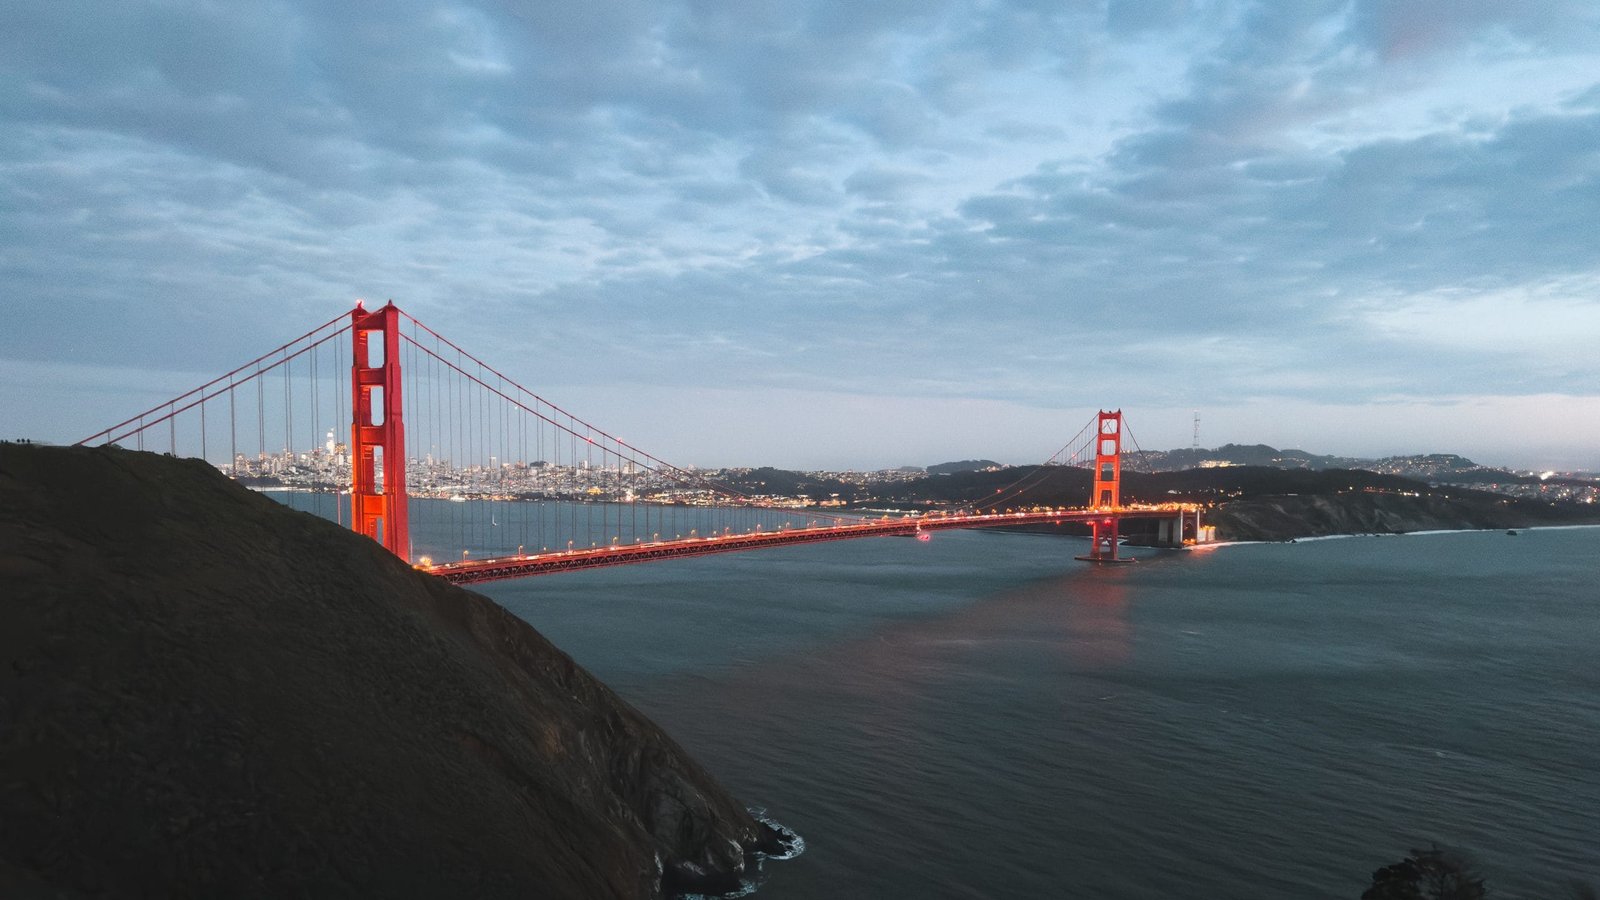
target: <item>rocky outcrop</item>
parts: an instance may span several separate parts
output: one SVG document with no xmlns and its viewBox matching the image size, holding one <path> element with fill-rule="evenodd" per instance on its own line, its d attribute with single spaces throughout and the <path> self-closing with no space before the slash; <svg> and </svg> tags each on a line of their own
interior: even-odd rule
<svg viewBox="0 0 1600 900">
<path fill-rule="evenodd" d="M 240 488 L 200 462 L 117 450 L 0 445 L 0 884 L 8 895 L 654 897 L 679 887 L 733 887 L 753 850 L 775 839 L 663 733 L 525 623 L 485 598 L 416 572 L 364 538 Z"/>
<path fill-rule="evenodd" d="M 1391 534 L 1430 530 L 1519 528 L 1540 525 L 1592 523 L 1600 520 L 1600 515 L 1573 506 L 1524 502 L 1478 494 L 1453 498 L 1434 495 L 1410 496 L 1403 494 L 1354 491 L 1336 494 L 1262 496 L 1235 500 L 1206 512 L 1205 521 L 1216 526 L 1220 540 L 1287 540 L 1295 538 L 1344 534 Z"/>
</svg>

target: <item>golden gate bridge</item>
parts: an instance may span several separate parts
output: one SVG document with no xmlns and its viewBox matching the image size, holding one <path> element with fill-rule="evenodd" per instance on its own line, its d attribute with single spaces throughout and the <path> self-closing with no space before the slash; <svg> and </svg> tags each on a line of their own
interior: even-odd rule
<svg viewBox="0 0 1600 900">
<path fill-rule="evenodd" d="M 1090 530 L 1090 562 L 1125 562 L 1117 551 L 1123 519 L 1156 520 L 1158 545 L 1181 546 L 1204 536 L 1198 507 L 1186 504 L 1123 504 L 1121 496 L 1122 453 L 1128 433 L 1121 411 L 1101 411 L 1044 464 L 975 505 L 875 518 L 783 506 L 730 489 L 697 470 L 670 464 L 532 392 L 393 305 L 370 311 L 360 302 L 351 310 L 215 379 L 78 442 L 125 445 L 202 458 L 243 483 L 335 493 L 332 515 L 422 571 L 462 584 L 676 558 L 868 537 L 927 536 L 939 530 L 1077 524 Z M 1090 469 L 1091 490 L 1082 508 L 1020 504 L 1053 465 Z"/>
</svg>

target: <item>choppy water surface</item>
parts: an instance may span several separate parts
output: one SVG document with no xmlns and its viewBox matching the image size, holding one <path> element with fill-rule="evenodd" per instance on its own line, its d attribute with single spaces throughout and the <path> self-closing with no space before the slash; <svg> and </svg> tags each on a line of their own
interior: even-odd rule
<svg viewBox="0 0 1600 900">
<path fill-rule="evenodd" d="M 885 538 L 568 574 L 481 588 L 536 626 L 667 729 L 737 795 L 804 835 L 808 850 L 796 860 L 770 864 L 760 898 L 921 897 L 1359 897 L 1374 869 L 1434 840 L 1472 852 L 1496 897 L 1562 896 L 1568 878 L 1600 879 L 1600 529 L 1346 539 L 1289 545 L 1244 545 L 1190 553 L 1145 552 L 1137 565 L 1101 569 L 1070 560 L 1084 542 L 1024 534 L 940 533 L 929 543 Z"/>
</svg>

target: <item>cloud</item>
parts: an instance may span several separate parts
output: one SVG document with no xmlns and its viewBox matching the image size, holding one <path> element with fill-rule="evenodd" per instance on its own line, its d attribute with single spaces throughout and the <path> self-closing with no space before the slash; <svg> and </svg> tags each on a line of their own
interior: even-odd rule
<svg viewBox="0 0 1600 900">
<path fill-rule="evenodd" d="M 681 388 L 728 375 L 749 391 L 826 392 L 867 402 L 951 398 L 1056 410 L 1111 402 L 1177 409 L 1212 397 L 1327 405 L 1554 390 L 1600 392 L 1596 357 L 1576 351 L 1592 333 L 1600 193 L 1597 9 L 1577 0 L 1502 3 L 1260 2 L 815 2 L 527 4 L 409 0 L 377 10 L 284 0 L 245 8 L 175 0 L 142 5 L 24 2 L 0 38 L 0 259 L 6 291 L 0 360 L 127 367 L 181 352 L 187 368 L 220 371 L 362 297 L 392 298 L 491 360 L 513 359 L 527 381 L 588 390 L 600 376 Z M 1516 349 L 1496 347 L 1479 323 L 1505 321 Z"/>
<path fill-rule="evenodd" d="M 1528 0 L 1511 5 L 1487 0 L 1363 0 L 1355 4 L 1351 19 L 1351 31 L 1387 61 L 1440 54 L 1474 40 L 1510 39 L 1556 50 L 1582 47 L 1600 21 L 1600 10 L 1582 0 Z"/>
</svg>

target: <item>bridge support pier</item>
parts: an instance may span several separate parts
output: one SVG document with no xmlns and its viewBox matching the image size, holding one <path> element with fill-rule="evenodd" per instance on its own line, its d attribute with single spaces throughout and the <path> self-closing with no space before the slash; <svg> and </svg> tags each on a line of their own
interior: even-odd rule
<svg viewBox="0 0 1600 900">
<path fill-rule="evenodd" d="M 1192 544 L 1204 544 L 1214 541 L 1215 528 L 1211 526 L 1205 526 L 1202 521 L 1202 510 L 1196 507 L 1192 512 L 1192 519 L 1187 510 L 1178 513 L 1171 519 L 1160 520 L 1158 524 L 1157 544 L 1168 548 L 1180 548 Z"/>
<path fill-rule="evenodd" d="M 1099 563 L 1130 563 L 1136 561 L 1132 558 L 1126 558 L 1118 556 L 1119 534 L 1119 520 L 1114 516 L 1090 520 L 1092 546 L 1089 554 L 1076 557 L 1077 560 Z"/>
<path fill-rule="evenodd" d="M 1157 543 L 1161 546 L 1169 548 L 1178 548 L 1183 546 L 1184 518 L 1181 513 L 1172 519 L 1163 519 L 1158 522 L 1158 528 Z"/>
</svg>

